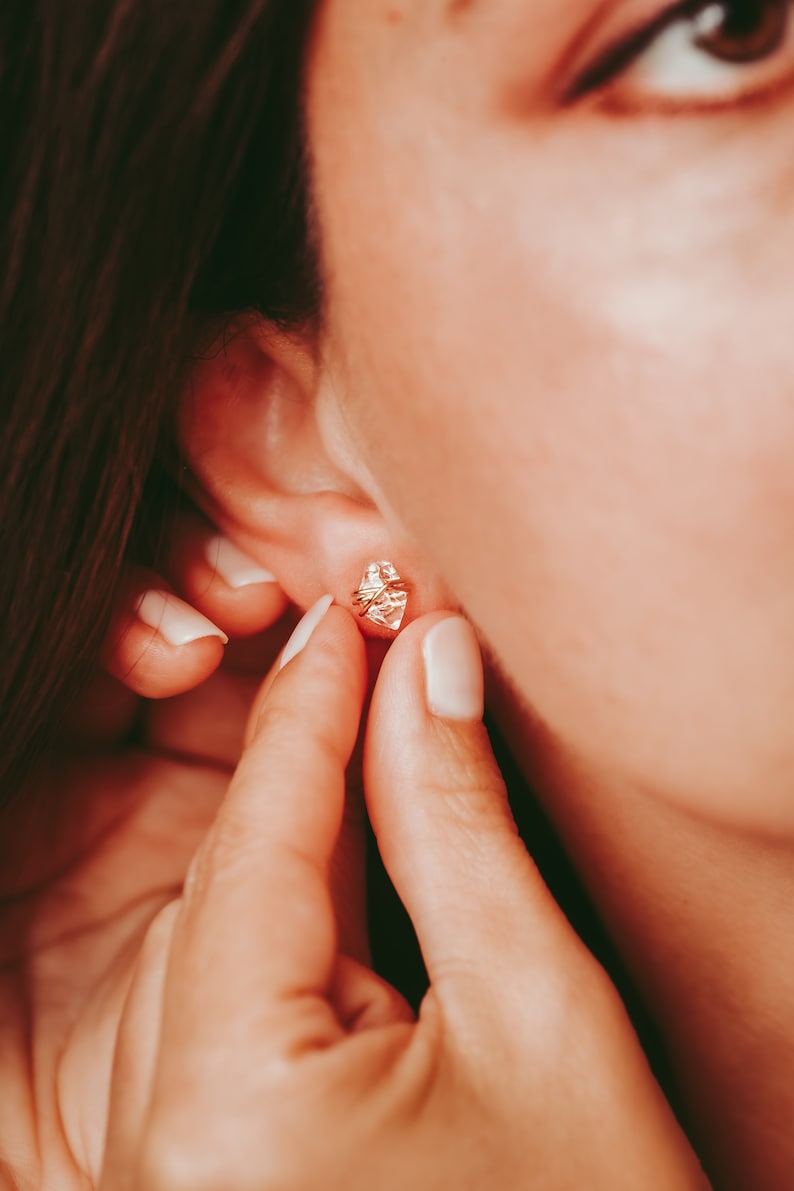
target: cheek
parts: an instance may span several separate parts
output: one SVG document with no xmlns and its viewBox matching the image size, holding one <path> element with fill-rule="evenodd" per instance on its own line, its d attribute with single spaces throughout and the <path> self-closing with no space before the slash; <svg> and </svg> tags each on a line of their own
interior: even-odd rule
<svg viewBox="0 0 794 1191">
<path fill-rule="evenodd" d="M 794 246 L 785 213 L 757 210 L 747 182 L 737 216 L 716 226 L 704 192 L 690 185 L 654 197 L 640 166 L 632 183 L 602 175 L 604 200 L 589 194 L 586 221 L 572 180 L 572 145 L 542 150 L 523 172 L 517 145 L 478 160 L 476 147 L 443 155 L 443 135 L 386 152 L 376 129 L 359 128 L 333 165 L 318 158 L 318 182 L 334 335 L 344 350 L 346 413 L 389 502 L 434 559 L 535 712 L 557 737 L 595 769 L 710 815 L 765 828 L 794 825 L 788 794 L 794 774 L 794 552 L 792 547 L 794 416 L 783 299 L 788 287 L 780 249 Z M 764 262 L 748 232 L 775 218 L 775 246 Z M 642 199 L 643 223 L 631 227 L 636 199 Z"/>
</svg>

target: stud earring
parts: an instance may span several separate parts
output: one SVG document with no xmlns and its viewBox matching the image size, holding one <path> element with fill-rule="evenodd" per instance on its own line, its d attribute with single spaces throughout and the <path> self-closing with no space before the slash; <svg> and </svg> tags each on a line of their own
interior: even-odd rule
<svg viewBox="0 0 794 1191">
<path fill-rule="evenodd" d="M 409 586 L 400 576 L 393 564 L 387 561 L 370 562 L 366 568 L 359 588 L 352 594 L 354 606 L 359 609 L 359 617 L 368 619 L 373 624 L 395 631 L 400 630 L 406 611 Z"/>
</svg>

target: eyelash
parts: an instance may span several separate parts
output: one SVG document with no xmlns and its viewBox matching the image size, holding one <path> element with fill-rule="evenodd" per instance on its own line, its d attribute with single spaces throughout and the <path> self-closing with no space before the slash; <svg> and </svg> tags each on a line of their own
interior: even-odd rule
<svg viewBox="0 0 794 1191">
<path fill-rule="evenodd" d="M 630 112 L 636 110 L 666 112 L 720 111 L 765 98 L 787 83 L 794 83 L 794 48 L 790 47 L 789 69 L 774 79 L 724 95 L 709 95 L 701 92 L 688 98 L 677 92 L 674 98 L 659 94 L 628 102 L 615 92 L 614 85 L 620 90 L 620 79 L 634 67 L 640 68 L 644 57 L 666 33 L 670 34 L 679 25 L 693 24 L 691 44 L 692 53 L 703 55 L 704 60 L 710 60 L 725 73 L 746 73 L 780 56 L 782 47 L 778 45 L 767 54 L 750 63 L 730 63 L 710 54 L 706 48 L 698 46 L 695 39 L 694 21 L 707 7 L 706 0 L 678 0 L 675 4 L 647 24 L 614 41 L 578 74 L 563 96 L 563 105 L 567 106 L 588 97 L 598 98 L 605 107 L 615 111 Z M 787 27 L 781 40 L 784 45 L 791 41 L 790 31 Z M 723 0 L 722 7 L 730 10 L 730 0 Z M 788 5 L 786 21 L 791 19 L 791 5 Z"/>
</svg>

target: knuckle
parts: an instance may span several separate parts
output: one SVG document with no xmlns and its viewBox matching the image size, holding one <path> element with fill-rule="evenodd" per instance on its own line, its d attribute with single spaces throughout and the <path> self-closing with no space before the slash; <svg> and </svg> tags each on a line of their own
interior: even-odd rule
<svg viewBox="0 0 794 1191">
<path fill-rule="evenodd" d="M 216 822 L 210 834 L 189 865 L 184 882 L 182 894 L 184 903 L 188 906 L 200 901 L 210 887 L 236 881 L 241 868 L 246 862 L 250 854 L 258 849 L 259 842 L 252 830 L 252 825 L 231 814 L 227 814 Z"/>
<path fill-rule="evenodd" d="M 475 763 L 463 766 L 454 766 L 446 763 L 428 772 L 423 782 L 427 794 L 440 804 L 451 815 L 462 822 L 476 823 L 479 828 L 490 822 L 501 823 L 507 818 L 512 822 L 502 781 Z"/>
<path fill-rule="evenodd" d="M 305 735 L 306 729 L 306 714 L 294 704 L 271 697 L 266 700 L 259 713 L 256 728 L 256 738 L 259 743 L 272 747 Z"/>
<path fill-rule="evenodd" d="M 580 1057 L 596 1048 L 600 1050 L 607 1038 L 614 1037 L 613 1028 L 625 1025 L 626 1015 L 620 997 L 606 974 L 591 956 L 588 963 L 545 964 L 532 980 L 531 1007 L 544 1057 L 555 1066 L 574 1055 Z"/>
<path fill-rule="evenodd" d="M 448 1011 L 452 1005 L 457 1011 L 455 1034 L 469 1044 L 473 1037 L 478 1055 L 485 1035 L 494 1053 L 502 1052 L 507 1063 L 514 1059 L 520 1068 L 535 1073 L 551 1072 L 556 1080 L 559 1073 L 591 1062 L 601 1064 L 628 1025 L 626 1012 L 617 990 L 597 962 L 588 955 L 578 958 L 557 950 L 535 949 L 531 960 L 518 954 L 508 963 L 497 939 L 491 964 L 483 965 L 481 956 L 452 955 L 434 969 L 434 983 Z M 501 992 L 494 996 L 494 972 L 502 973 Z"/>
<path fill-rule="evenodd" d="M 456 732 L 447 732 L 447 738 L 435 753 L 429 768 L 425 762 L 426 775 L 423 783 L 431 793 L 441 798 L 464 818 L 475 818 L 481 823 L 483 817 L 513 823 L 509 809 L 504 781 L 492 753 L 478 744 L 474 749 L 470 741 L 461 739 Z"/>
</svg>

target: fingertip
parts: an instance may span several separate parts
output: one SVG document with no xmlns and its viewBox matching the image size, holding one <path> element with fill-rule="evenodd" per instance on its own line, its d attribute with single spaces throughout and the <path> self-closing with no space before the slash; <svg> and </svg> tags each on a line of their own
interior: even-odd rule
<svg viewBox="0 0 794 1191">
<path fill-rule="evenodd" d="M 204 541 L 202 552 L 205 560 L 220 579 L 232 590 L 241 590 L 252 586 L 271 585 L 276 584 L 276 577 L 223 535 L 214 533 Z"/>
<path fill-rule="evenodd" d="M 206 579 L 202 576 L 187 577 L 180 588 L 195 606 L 224 628 L 231 637 L 248 637 L 261 632 L 277 622 L 287 609 L 290 601 L 276 582 L 265 582 L 232 589 L 219 575 L 215 574 Z"/>
<path fill-rule="evenodd" d="M 219 666 L 228 639 L 223 631 L 172 593 L 150 587 L 138 595 L 116 621 L 103 651 L 102 661 L 106 670 L 136 694 L 152 699 L 166 698 L 186 692 L 205 680 Z"/>
<path fill-rule="evenodd" d="M 141 594 L 133 605 L 133 612 L 144 625 L 154 629 L 166 643 L 174 647 L 180 647 L 209 638 L 218 638 L 225 647 L 229 639 L 227 634 L 199 610 L 170 592 L 157 589 L 149 589 Z"/>
<path fill-rule="evenodd" d="M 393 717 L 408 715 L 416 723 L 416 718 L 465 723 L 480 723 L 484 713 L 484 682 L 481 650 L 475 631 L 466 619 L 451 611 L 438 611 L 426 615 L 411 623 L 394 641 L 385 657 L 373 698 L 373 707 L 379 714 Z"/>
<path fill-rule="evenodd" d="M 475 632 L 467 620 L 459 616 L 451 616 L 440 620 L 431 626 L 422 639 L 425 695 L 430 713 L 438 718 L 455 721 L 480 721 L 484 714 L 484 679 L 481 651 Z"/>
<path fill-rule="evenodd" d="M 284 699 L 292 699 L 295 688 L 303 691 L 302 702 L 315 695 L 317 682 L 325 692 L 325 700 L 334 700 L 338 704 L 357 708 L 357 722 L 363 704 L 367 673 L 367 664 L 365 643 L 351 614 L 334 603 L 332 595 L 324 595 L 301 618 L 284 648 L 275 668 L 268 676 L 260 689 L 251 711 L 246 739 L 249 744 L 257 734 L 276 683 Z"/>
<path fill-rule="evenodd" d="M 168 571 L 174 585 L 195 608 L 223 627 L 230 636 L 247 637 L 261 632 L 279 620 L 288 606 L 288 600 L 273 574 L 256 559 L 247 554 L 228 538 L 194 517 L 183 518 L 177 527 Z"/>
<path fill-rule="evenodd" d="M 282 670 L 305 649 L 331 607 L 334 599 L 333 595 L 327 594 L 320 597 L 308 610 L 297 624 L 283 650 L 278 663 L 278 672 Z"/>
<path fill-rule="evenodd" d="M 311 644 L 335 652 L 347 660 L 358 662 L 360 671 L 365 669 L 366 649 L 365 642 L 351 613 L 335 603 L 333 595 L 327 594 L 319 598 L 299 621 L 283 650 L 278 663 L 278 672 L 282 671 Z"/>
</svg>

